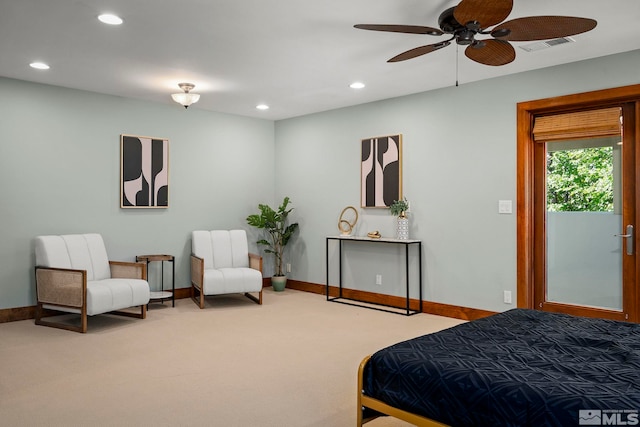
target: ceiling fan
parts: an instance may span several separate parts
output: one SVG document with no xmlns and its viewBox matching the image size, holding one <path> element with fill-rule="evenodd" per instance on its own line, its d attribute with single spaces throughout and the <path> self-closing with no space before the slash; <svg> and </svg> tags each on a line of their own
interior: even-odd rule
<svg viewBox="0 0 640 427">
<path fill-rule="evenodd" d="M 510 42 L 545 40 L 575 35 L 592 30 L 598 23 L 593 19 L 563 16 L 535 16 L 519 18 L 504 22 L 513 9 L 513 0 L 463 0 L 457 5 L 442 12 L 438 19 L 439 29 L 425 26 L 408 25 L 358 24 L 355 28 L 369 30 L 438 36 L 449 34 L 451 38 L 436 43 L 414 48 L 391 58 L 386 62 L 399 62 L 430 53 L 450 45 L 453 40 L 459 45 L 466 45 L 465 54 L 470 60 L 486 65 L 499 66 L 507 64 L 515 59 L 516 53 Z M 491 37 L 486 39 L 475 39 L 480 35 L 487 35 Z"/>
</svg>

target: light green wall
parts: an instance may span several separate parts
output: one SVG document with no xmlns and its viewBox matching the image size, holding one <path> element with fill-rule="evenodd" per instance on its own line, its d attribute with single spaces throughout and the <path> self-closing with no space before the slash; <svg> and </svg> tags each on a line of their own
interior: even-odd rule
<svg viewBox="0 0 640 427">
<path fill-rule="evenodd" d="M 403 167 L 404 193 L 411 202 L 411 238 L 422 239 L 424 246 L 424 294 L 426 300 L 489 310 L 501 311 L 515 307 L 516 297 L 516 106 L 518 102 L 640 83 L 640 50 L 628 53 L 514 75 L 276 122 L 277 194 L 289 195 L 297 208 L 304 240 L 304 250 L 291 251 L 292 277 L 325 284 L 325 236 L 338 234 L 337 223 L 340 212 L 347 205 L 359 206 L 360 165 L 360 138 L 403 133 Z M 348 287 L 401 295 L 396 265 L 404 260 L 397 256 L 387 263 L 371 256 L 374 262 L 358 264 L 372 249 L 362 249 L 347 260 L 345 275 Z M 361 208 L 358 235 L 377 229 L 385 236 L 394 237 L 394 219 L 385 211 Z M 514 215 L 498 214 L 498 200 L 513 200 Z M 512 291 L 514 305 L 503 304 L 503 290 Z M 375 285 L 375 274 L 383 274 L 383 287 Z"/>
<path fill-rule="evenodd" d="M 177 287 L 189 286 L 188 255 L 190 251 L 190 232 L 194 229 L 245 227 L 244 217 L 255 210 L 258 202 L 277 203 L 287 194 L 295 207 L 292 218 L 300 223 L 301 231 L 288 249 L 293 279 L 325 284 L 325 236 L 337 234 L 337 220 L 343 206 L 359 206 L 359 142 L 361 138 L 400 133 L 404 136 L 404 192 L 411 202 L 411 237 L 424 240 L 424 296 L 429 301 L 500 311 L 513 307 L 502 302 L 503 290 L 511 290 L 516 300 L 516 215 L 498 215 L 497 200 L 516 200 L 516 102 L 640 83 L 640 51 L 633 52 L 474 83 L 276 122 L 266 121 L 145 102 L 0 78 L 0 181 L 2 233 L 0 241 L 0 309 L 34 305 L 33 237 L 40 234 L 102 232 L 112 259 L 130 260 L 139 253 L 170 253 L 177 256 Z M 168 138 L 170 142 L 170 209 L 125 210 L 119 209 L 119 135 L 123 133 Z M 355 263 L 346 267 L 351 279 L 360 288 L 377 292 L 400 293 L 395 285 L 397 254 L 371 266 Z M 358 234 L 377 229 L 387 236 L 393 235 L 393 218 L 384 210 L 362 210 Z M 376 273 L 383 274 L 384 287 L 375 287 L 373 279 Z M 268 262 L 266 276 L 273 271 Z"/>
<path fill-rule="evenodd" d="M 0 78 L 0 217 L 2 221 L 0 244 L 0 309 L 35 305 L 33 238 L 37 235 L 92 232 L 102 233 L 111 259 L 132 261 L 137 253 L 168 253 L 176 256 L 176 287 L 189 287 L 190 231 L 197 229 L 245 227 L 244 218 L 256 208 L 259 201 L 272 203 L 274 191 L 274 122 L 202 111 L 195 108 L 186 111 L 174 103 L 164 105 Z M 120 155 L 119 137 L 121 133 L 169 138 L 170 162 L 170 207 L 166 209 L 120 209 L 119 191 Z"/>
</svg>

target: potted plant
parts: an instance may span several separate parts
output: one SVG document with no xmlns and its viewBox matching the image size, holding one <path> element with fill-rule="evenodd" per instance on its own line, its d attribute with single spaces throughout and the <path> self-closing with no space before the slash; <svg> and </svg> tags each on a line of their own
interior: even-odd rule
<svg viewBox="0 0 640 427">
<path fill-rule="evenodd" d="M 409 205 L 407 200 L 406 197 L 401 200 L 395 200 L 390 206 L 390 213 L 395 216 L 400 217 L 405 217 L 406 213 L 409 209 Z"/>
<path fill-rule="evenodd" d="M 409 209 L 409 204 L 406 197 L 401 200 L 395 200 L 390 206 L 390 213 L 397 217 L 397 239 L 407 240 L 409 237 L 409 227 L 408 223 L 409 221 L 406 214 Z"/>
<path fill-rule="evenodd" d="M 289 214 L 293 209 L 288 207 L 290 201 L 289 197 L 285 197 L 282 203 L 276 211 L 269 206 L 264 204 L 257 205 L 261 213 L 249 215 L 247 221 L 249 225 L 265 230 L 267 234 L 267 239 L 262 239 L 256 242 L 265 247 L 264 251 L 274 255 L 275 265 L 275 273 L 271 280 L 274 291 L 283 291 L 286 285 L 286 276 L 283 272 L 283 255 L 284 249 L 290 239 L 298 228 L 298 223 L 287 224 L 287 219 Z"/>
</svg>

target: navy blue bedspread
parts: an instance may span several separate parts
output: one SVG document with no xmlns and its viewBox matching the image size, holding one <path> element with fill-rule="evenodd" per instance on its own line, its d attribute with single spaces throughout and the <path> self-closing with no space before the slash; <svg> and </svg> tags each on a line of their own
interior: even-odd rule
<svg viewBox="0 0 640 427">
<path fill-rule="evenodd" d="M 640 410 L 640 324 L 586 318 L 521 309 L 514 309 L 505 312 L 390 346 L 373 354 L 364 371 L 364 388 L 365 394 L 398 408 L 453 426 L 579 426 L 579 416 L 587 417 L 602 412 L 620 411 L 621 421 Z"/>
</svg>

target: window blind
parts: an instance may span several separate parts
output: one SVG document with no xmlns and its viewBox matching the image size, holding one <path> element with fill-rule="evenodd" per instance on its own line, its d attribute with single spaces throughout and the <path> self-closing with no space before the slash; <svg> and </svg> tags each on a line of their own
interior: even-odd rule
<svg viewBox="0 0 640 427">
<path fill-rule="evenodd" d="M 563 140 L 582 139 L 607 136 L 621 135 L 621 109 L 618 107 L 609 108 L 536 117 L 534 122 L 533 135 L 535 141 L 554 141 Z"/>
</svg>

